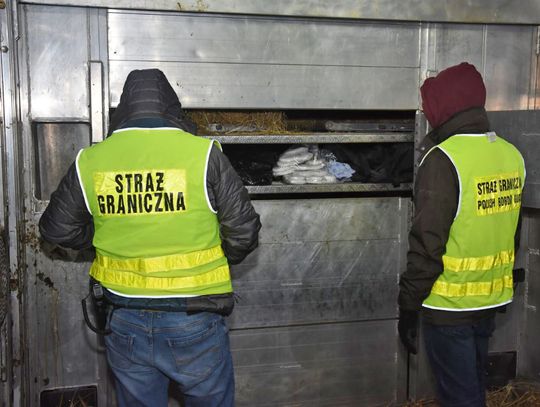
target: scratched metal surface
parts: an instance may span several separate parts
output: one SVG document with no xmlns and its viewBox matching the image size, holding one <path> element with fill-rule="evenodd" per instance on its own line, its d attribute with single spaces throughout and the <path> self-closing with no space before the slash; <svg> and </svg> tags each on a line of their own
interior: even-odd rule
<svg viewBox="0 0 540 407">
<path fill-rule="evenodd" d="M 397 373 L 405 369 L 397 357 L 397 325 L 395 320 L 313 325 L 282 328 L 249 329 L 231 332 L 231 346 L 235 368 L 237 394 L 236 405 L 240 407 L 301 406 L 349 407 L 368 406 L 389 406 L 396 398 L 396 391 L 406 383 Z"/>
<path fill-rule="evenodd" d="M 520 151 L 524 159 L 526 168 L 526 180 L 523 195 L 523 199 L 522 206 L 530 208 L 540 208 L 540 161 L 538 157 L 540 153 L 540 110 L 524 110 L 520 111 L 511 111 L 489 112 L 489 117 L 492 128 L 504 138 L 514 144 Z"/>
<path fill-rule="evenodd" d="M 22 176 L 25 224 L 16 225 L 24 234 L 21 270 L 26 274 L 20 292 L 24 305 L 22 320 L 27 335 L 22 339 L 26 355 L 23 383 L 29 405 L 37 405 L 41 390 L 98 383 L 100 404 L 114 406 L 112 386 L 100 342 L 83 326 L 79 301 L 86 291 L 88 263 L 69 263 L 47 259 L 38 247 L 36 225 L 46 201 L 36 199 L 35 147 L 32 141 L 32 120 L 55 121 L 62 119 L 90 120 L 88 59 L 99 59 L 106 65 L 110 62 L 111 80 L 104 80 L 104 107 L 114 106 L 128 70 L 151 65 L 161 67 L 173 78 L 193 78 L 191 98 L 185 107 L 262 107 L 291 106 L 297 108 L 418 108 L 418 82 L 429 69 L 439 70 L 463 59 L 478 61 L 489 87 L 488 104 L 495 109 L 524 109 L 532 105 L 528 91 L 533 72 L 529 72 L 535 27 L 451 25 L 407 23 L 330 22 L 325 20 L 267 18 L 188 16 L 182 14 L 105 12 L 116 24 L 107 31 L 107 19 L 101 15 L 101 53 L 134 50 L 136 55 L 108 56 L 94 51 L 92 21 L 98 25 L 97 9 L 25 5 L 21 7 L 21 76 Z M 238 400 L 245 405 L 257 405 L 266 398 L 275 405 L 376 405 L 398 399 L 401 386 L 400 374 L 406 371 L 401 362 L 395 327 L 398 273 L 403 269 L 408 200 L 403 198 L 337 199 L 325 200 L 280 200 L 255 202 L 264 222 L 260 248 L 241 265 L 233 268 L 235 290 L 243 297 L 230 320 L 234 356 L 238 366 Z M 253 47 L 244 49 L 232 67 L 203 50 L 219 52 L 210 38 L 180 49 L 174 40 L 166 48 L 140 47 L 131 41 L 138 34 L 125 25 L 140 17 L 148 30 L 159 24 L 164 31 L 186 38 L 192 31 L 175 31 L 176 27 L 198 30 L 219 23 L 236 39 L 259 35 Z M 282 52 L 270 52 L 265 73 L 251 58 L 260 55 L 257 43 L 279 35 L 275 27 L 304 40 L 290 49 L 284 40 L 277 44 L 299 59 L 300 67 L 272 58 Z M 538 243 L 530 254 L 529 306 L 535 307 L 538 291 Z M 339 59 L 329 72 L 315 65 L 333 62 L 323 58 L 335 47 L 319 40 L 329 26 Z M 534 353 L 536 311 L 530 308 L 529 345 L 531 360 L 528 372 L 538 368 Z M 509 324 L 501 346 L 515 344 L 515 332 Z M 329 82 L 305 79 L 304 65 L 325 81 L 330 71 Z M 268 92 L 265 79 L 273 74 L 281 81 Z M 212 92 L 213 78 L 229 89 L 224 93 Z M 340 33 L 353 32 L 357 40 L 342 43 Z M 188 49 L 194 59 L 184 63 L 180 53 Z M 378 71 L 392 73 L 391 82 L 381 80 Z M 366 86 L 366 92 L 349 91 L 351 82 L 357 87 Z M 163 44 L 163 38 L 149 37 L 151 43 Z M 399 50 L 411 58 L 395 60 Z M 435 40 L 426 42 L 425 31 L 430 31 Z M 200 65 L 212 65 L 215 69 L 200 71 Z M 344 388 L 343 399 L 333 391 Z M 123 38 L 106 38 L 110 34 L 122 34 Z M 220 39 L 224 31 L 209 33 Z M 384 376 L 389 379 L 387 387 L 382 386 Z M 356 52 L 344 52 L 351 46 Z M 392 93 L 380 91 L 391 87 Z M 253 86 L 260 91 L 248 92 Z"/>
<path fill-rule="evenodd" d="M 540 336 L 540 320 L 539 316 L 540 308 L 540 212 L 537 210 L 530 210 L 525 212 L 525 218 L 528 224 L 527 273 L 527 279 L 524 285 L 525 289 L 524 308 L 524 317 L 522 326 L 520 328 L 520 351 L 518 354 L 518 373 L 523 376 L 537 380 L 540 376 L 540 352 L 538 352 L 538 339 Z"/>
<path fill-rule="evenodd" d="M 456 0 L 442 4 L 434 1 L 405 0 L 398 2 L 391 0 L 344 0 L 331 3 L 319 0 L 276 0 L 272 1 L 254 0 L 248 2 L 235 0 L 185 0 L 179 1 L 161 0 L 23 0 L 28 3 L 68 5 L 95 7 L 113 7 L 117 8 L 220 13 L 240 13 L 260 15 L 307 16 L 331 18 L 430 21 L 477 23 L 536 24 L 540 22 L 540 6 L 536 0 L 520 0 L 519 7 L 506 0 Z"/>
<path fill-rule="evenodd" d="M 261 217 L 262 226 L 259 248 L 242 263 L 232 268 L 235 291 L 242 297 L 231 319 L 231 327 L 239 328 L 387 318 L 396 318 L 397 279 L 400 270 L 399 255 L 402 233 L 400 219 L 407 216 L 405 200 L 398 198 L 360 199 L 305 199 L 266 201 L 255 201 L 256 208 Z"/>
<path fill-rule="evenodd" d="M 401 397 L 405 384 L 400 375 L 406 370 L 398 347 L 396 326 L 397 310 L 397 282 L 404 258 L 407 213 L 409 200 L 401 198 L 348 198 L 344 199 L 297 199 L 254 202 L 262 223 L 259 248 L 241 264 L 232 268 L 234 289 L 241 297 L 229 322 L 238 393 L 238 406 L 360 406 L 374 406 L 394 402 Z"/>
</svg>

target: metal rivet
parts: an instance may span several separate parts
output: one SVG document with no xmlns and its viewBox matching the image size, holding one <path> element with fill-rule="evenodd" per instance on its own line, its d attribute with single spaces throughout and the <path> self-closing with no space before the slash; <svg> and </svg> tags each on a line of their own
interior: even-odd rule
<svg viewBox="0 0 540 407">
<path fill-rule="evenodd" d="M 4 53 L 7 53 L 9 49 L 8 48 L 6 45 L 4 45 L 0 47 L 0 51 Z"/>
<path fill-rule="evenodd" d="M 6 5 L 5 1 L 4 0 L 0 0 L 0 9 L 5 9 Z"/>
</svg>

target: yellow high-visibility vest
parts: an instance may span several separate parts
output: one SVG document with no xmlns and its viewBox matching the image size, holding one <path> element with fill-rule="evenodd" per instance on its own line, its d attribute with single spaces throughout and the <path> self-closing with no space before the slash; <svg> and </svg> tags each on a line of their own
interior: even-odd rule
<svg viewBox="0 0 540 407">
<path fill-rule="evenodd" d="M 209 157 L 214 141 L 204 139 L 174 128 L 136 128 L 118 130 L 103 142 L 81 150 L 76 160 L 78 174 L 88 208 L 93 217 L 95 232 L 93 242 L 96 249 L 96 258 L 90 270 L 91 276 L 107 287 L 121 294 L 139 296 L 166 296 L 220 294 L 232 291 L 228 264 L 222 249 L 217 216 L 209 202 L 206 187 L 206 171 Z"/>
<path fill-rule="evenodd" d="M 518 222 L 525 171 L 523 159 L 518 150 L 510 143 L 491 132 L 487 134 L 464 134 L 454 135 L 435 147 L 447 155 L 454 166 L 458 175 L 460 192 L 456 216 L 451 227 L 445 253 L 443 257 L 444 270 L 434 284 L 430 294 L 423 303 L 423 307 L 453 311 L 477 310 L 496 307 L 511 302 L 513 295 L 512 271 L 514 262 L 514 238 Z"/>
</svg>

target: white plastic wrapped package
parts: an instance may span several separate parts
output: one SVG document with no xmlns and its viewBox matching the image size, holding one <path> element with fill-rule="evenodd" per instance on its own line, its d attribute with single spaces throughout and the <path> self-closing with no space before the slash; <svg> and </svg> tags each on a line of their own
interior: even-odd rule
<svg viewBox="0 0 540 407">
<path fill-rule="evenodd" d="M 319 184 L 334 183 L 338 181 L 333 175 L 329 174 L 326 170 L 321 169 L 319 170 L 310 170 L 306 171 L 298 170 L 291 173 L 283 176 L 283 182 L 291 184 Z"/>
<path fill-rule="evenodd" d="M 307 161 L 305 162 L 296 166 L 298 170 L 316 170 L 321 169 L 325 167 L 325 162 L 319 159 L 314 158 Z"/>
<path fill-rule="evenodd" d="M 310 148 L 306 147 L 300 147 L 292 148 L 284 152 L 280 157 L 276 165 L 273 169 L 273 175 L 276 177 L 282 176 L 285 183 L 292 184 L 320 184 L 337 182 L 336 177 L 329 173 L 326 168 L 326 161 L 319 158 L 319 152 L 317 146 L 311 146 Z"/>
<path fill-rule="evenodd" d="M 304 153 L 286 157 L 281 156 L 278 161 L 278 165 L 299 164 L 303 163 L 312 159 L 314 154 L 307 152 Z"/>
<path fill-rule="evenodd" d="M 308 147 L 302 146 L 300 147 L 291 148 L 282 153 L 280 157 L 281 158 L 289 158 L 307 153 L 309 152 L 309 151 Z"/>
<path fill-rule="evenodd" d="M 307 147 L 296 147 L 298 148 L 293 148 L 286 151 L 281 155 L 276 165 L 273 169 L 273 175 L 277 177 L 285 175 L 290 174 L 297 169 L 297 165 L 305 162 L 313 158 L 313 154 L 309 152 Z"/>
<path fill-rule="evenodd" d="M 305 177 L 294 175 L 294 173 L 290 174 L 288 174 L 284 176 L 283 177 L 283 181 L 288 184 L 306 184 L 306 180 Z"/>
<path fill-rule="evenodd" d="M 272 171 L 273 176 L 277 177 L 293 173 L 296 169 L 296 167 L 294 166 L 277 166 L 273 168 Z"/>
<path fill-rule="evenodd" d="M 333 183 L 337 182 L 337 179 L 333 176 L 332 175 L 327 173 L 328 174 L 326 174 L 322 176 L 315 176 L 305 177 L 306 184 L 322 184 Z"/>
</svg>

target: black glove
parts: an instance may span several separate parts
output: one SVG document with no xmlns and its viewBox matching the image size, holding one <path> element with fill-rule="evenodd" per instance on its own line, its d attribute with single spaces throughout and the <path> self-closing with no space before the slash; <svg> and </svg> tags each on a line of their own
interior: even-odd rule
<svg viewBox="0 0 540 407">
<path fill-rule="evenodd" d="M 418 340 L 417 342 L 418 322 L 418 311 L 409 311 L 400 309 L 400 312 L 398 324 L 398 330 L 401 341 L 405 347 L 409 352 L 413 354 L 417 354 Z"/>
</svg>

